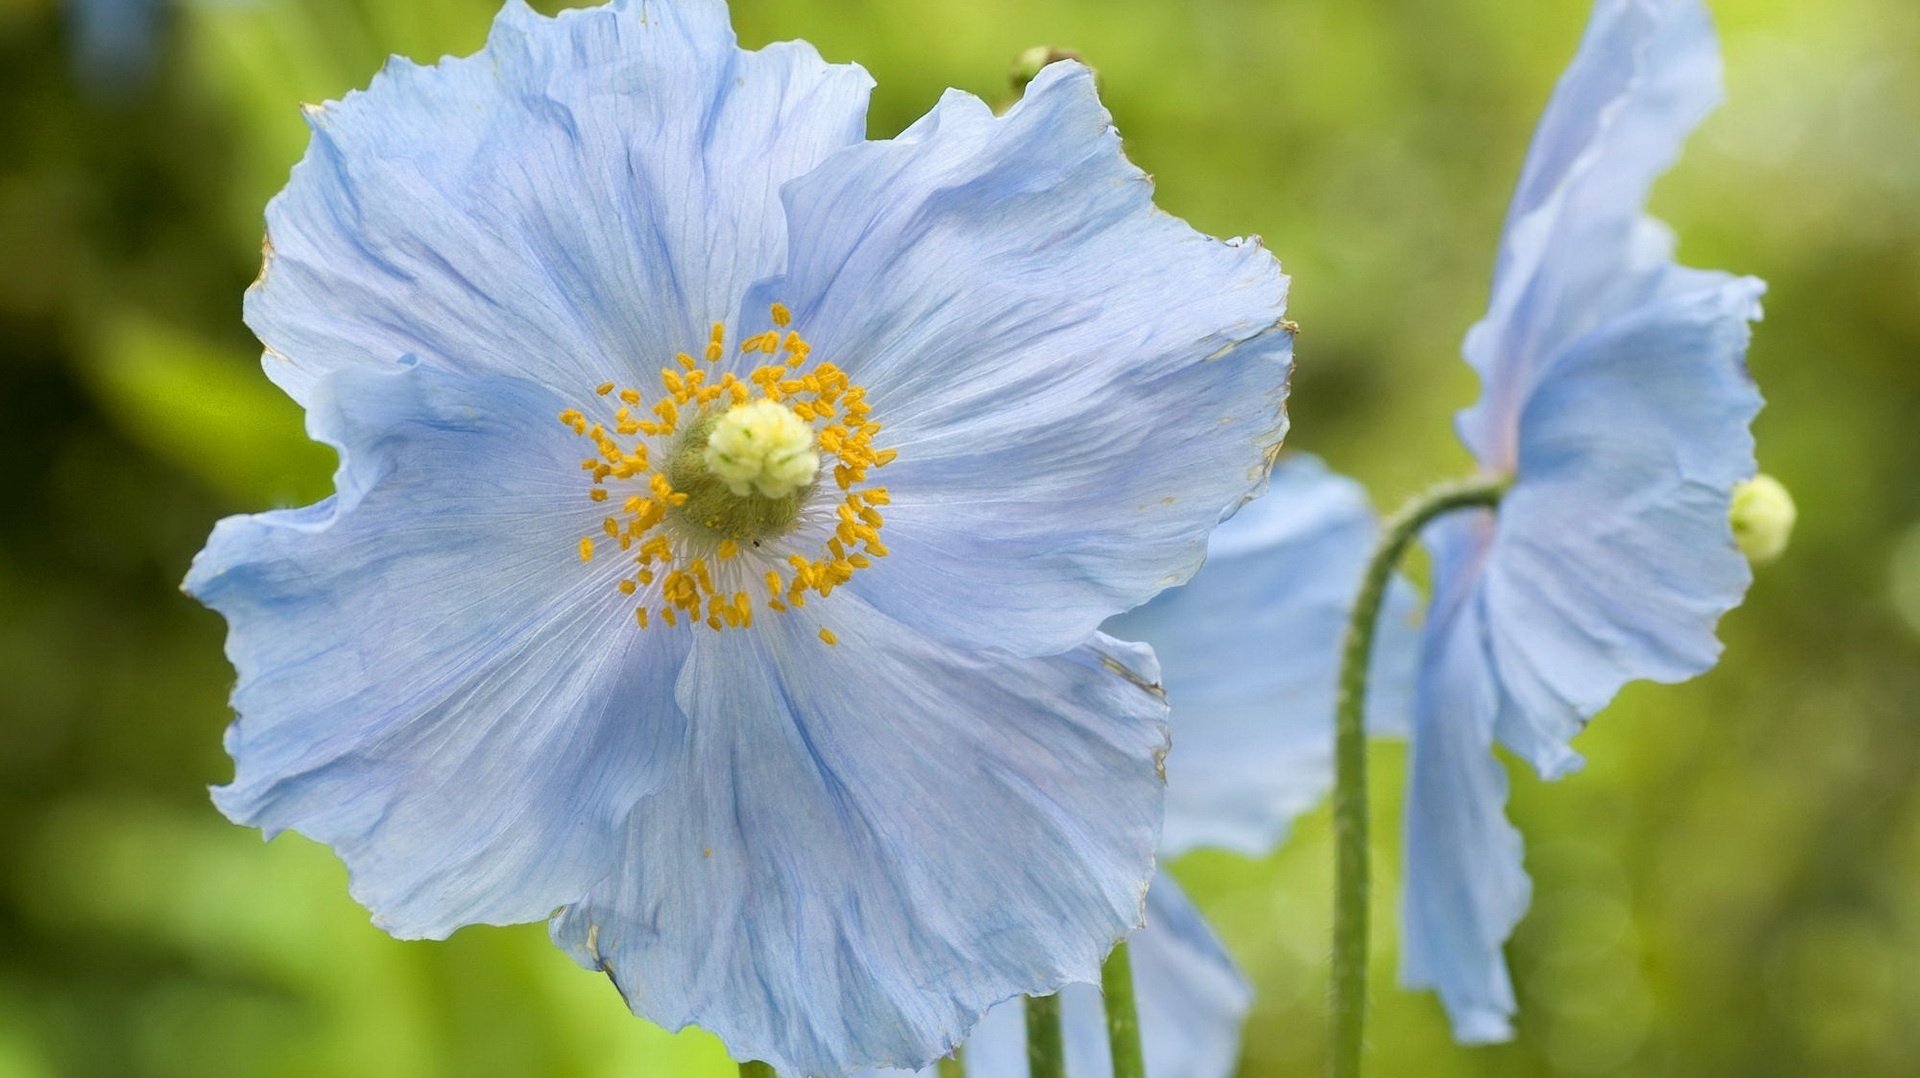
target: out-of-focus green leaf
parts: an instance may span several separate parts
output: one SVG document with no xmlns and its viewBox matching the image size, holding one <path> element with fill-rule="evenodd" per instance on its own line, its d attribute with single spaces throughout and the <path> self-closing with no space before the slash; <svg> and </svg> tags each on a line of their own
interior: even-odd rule
<svg viewBox="0 0 1920 1078">
<path fill-rule="evenodd" d="M 262 374 L 254 357 L 212 344 L 143 315 L 122 315 L 97 336 L 93 354 L 83 369 L 102 404 L 127 435 L 241 505 L 253 507 L 311 502 L 328 493 L 335 458 L 331 449 L 306 438 L 300 409 Z"/>
</svg>

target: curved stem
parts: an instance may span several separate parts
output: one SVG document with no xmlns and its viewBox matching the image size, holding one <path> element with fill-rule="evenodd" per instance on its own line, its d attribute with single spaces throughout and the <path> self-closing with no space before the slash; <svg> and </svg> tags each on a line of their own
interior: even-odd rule
<svg viewBox="0 0 1920 1078">
<path fill-rule="evenodd" d="M 1145 1078 L 1145 1069 L 1128 945 L 1123 939 L 1115 948 L 1102 968 L 1102 986 L 1107 1028 L 1112 1061 L 1113 1078 Z"/>
<path fill-rule="evenodd" d="M 939 1078 L 965 1078 L 965 1066 L 961 1050 L 956 1049 L 953 1054 L 939 1060 L 937 1073 Z"/>
<path fill-rule="evenodd" d="M 1025 999 L 1027 1050 L 1030 1078 L 1065 1078 L 1066 1074 L 1063 1041 L 1059 1017 L 1059 995 L 1040 996 Z"/>
<path fill-rule="evenodd" d="M 1336 715 L 1334 814 L 1336 862 L 1332 1004 L 1331 1072 L 1335 1078 L 1359 1078 L 1367 993 L 1370 896 L 1365 702 L 1375 631 L 1384 599 L 1399 563 L 1423 527 L 1439 516 L 1459 509 L 1497 507 L 1509 480 L 1491 478 L 1444 484 L 1415 497 L 1387 521 L 1367 564 L 1343 640 Z"/>
</svg>

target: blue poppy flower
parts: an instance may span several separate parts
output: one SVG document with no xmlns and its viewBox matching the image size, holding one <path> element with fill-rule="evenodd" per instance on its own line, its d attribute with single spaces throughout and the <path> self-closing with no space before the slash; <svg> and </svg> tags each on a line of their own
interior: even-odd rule
<svg viewBox="0 0 1920 1078">
<path fill-rule="evenodd" d="M 1676 265 L 1669 231 L 1642 212 L 1651 183 L 1677 158 L 1684 138 L 1719 100 L 1720 64 L 1710 19 L 1697 0 L 1603 0 L 1539 127 L 1506 223 L 1487 315 L 1469 332 L 1464 351 L 1485 385 L 1482 400 L 1459 416 L 1459 431 L 1486 474 L 1512 482 L 1498 509 L 1444 517 L 1425 537 L 1434 558 L 1434 588 L 1417 686 L 1407 822 L 1404 982 L 1438 989 L 1459 1039 L 1474 1043 L 1508 1038 L 1515 1001 L 1500 949 L 1530 900 L 1519 835 L 1504 817 L 1507 777 L 1491 750 L 1497 742 L 1552 779 L 1579 765 L 1568 740 L 1630 680 L 1678 681 L 1707 670 L 1717 658 L 1716 620 L 1742 598 L 1750 575 L 1727 518 L 1734 487 L 1755 472 L 1749 425 L 1761 404 L 1742 361 L 1763 286 L 1759 281 Z"/>
<path fill-rule="evenodd" d="M 1274 469 L 1269 491 L 1220 526 L 1210 538 L 1207 563 L 1190 582 L 1106 623 L 1104 632 L 1149 643 L 1158 654 L 1173 711 L 1163 859 L 1205 846 L 1264 856 L 1279 842 L 1294 817 L 1318 804 L 1330 788 L 1338 651 L 1377 523 L 1362 488 L 1310 457 L 1296 454 Z M 1149 891 L 1146 924 L 1129 939 L 1146 1070 L 1155 1078 L 1224 1078 L 1233 1073 L 1251 992 L 1242 974 L 1175 882 L 1163 872 Z M 1377 733 L 1404 731 L 1417 646 L 1415 595 L 1403 581 L 1396 581 L 1378 634 L 1368 720 Z M 1062 990 L 1061 1011 L 1070 1078 L 1098 1078 L 1112 1074 L 1100 991 L 1092 984 L 1072 984 Z M 1027 1078 L 1023 1003 L 1015 999 L 989 1013 L 967 1041 L 964 1058 L 970 1078 Z"/>
<path fill-rule="evenodd" d="M 720 0 L 633 1 L 546 18 L 510 3 L 480 55 L 427 67 L 394 60 L 368 90 L 308 111 L 313 145 L 270 210 L 267 263 L 245 306 L 269 375 L 307 409 L 311 434 L 340 450 L 336 496 L 317 506 L 222 521 L 189 574 L 187 589 L 229 619 L 237 718 L 226 739 L 237 773 L 215 800 L 236 821 L 327 842 L 350 867 L 353 894 L 396 936 L 440 937 L 465 924 L 550 920 L 556 943 L 611 978 L 641 1016 L 716 1031 L 734 1053 L 798 1075 L 921 1064 L 946 1052 L 991 1004 L 1096 976 L 1102 955 L 1140 916 L 1162 812 L 1163 706 L 1151 651 L 1096 633 L 1101 621 L 1193 573 L 1220 514 L 1258 487 L 1280 436 L 1290 348 L 1280 267 L 1259 245 L 1207 239 L 1152 207 L 1149 180 L 1126 161 L 1085 68 L 1055 64 L 1004 117 L 956 92 L 896 140 L 863 142 L 868 76 L 797 43 L 739 50 Z"/>
</svg>

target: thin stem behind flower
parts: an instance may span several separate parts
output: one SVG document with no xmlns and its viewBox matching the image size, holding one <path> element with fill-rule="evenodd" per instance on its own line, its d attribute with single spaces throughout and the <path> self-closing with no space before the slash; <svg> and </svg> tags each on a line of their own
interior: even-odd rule
<svg viewBox="0 0 1920 1078">
<path fill-rule="evenodd" d="M 1365 705 L 1375 629 L 1393 574 L 1418 533 L 1435 518 L 1459 509 L 1496 507 L 1510 482 L 1504 477 L 1443 484 L 1415 497 L 1388 520 L 1367 565 L 1344 638 L 1336 715 L 1336 776 L 1334 794 L 1336 877 L 1332 978 L 1331 1074 L 1336 1078 L 1359 1078 L 1366 1006 L 1370 900 L 1369 847 L 1369 811 L 1367 787 Z"/>
</svg>

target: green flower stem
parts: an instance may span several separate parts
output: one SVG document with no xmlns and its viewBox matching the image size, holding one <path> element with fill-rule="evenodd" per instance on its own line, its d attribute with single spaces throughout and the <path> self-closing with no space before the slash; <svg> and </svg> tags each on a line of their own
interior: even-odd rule
<svg viewBox="0 0 1920 1078">
<path fill-rule="evenodd" d="M 965 1069 L 960 1050 L 956 1049 L 953 1055 L 940 1059 L 938 1063 L 938 1078 L 965 1078 Z"/>
<path fill-rule="evenodd" d="M 1114 949 L 1102 970 L 1102 985 L 1108 1035 L 1111 1053 L 1113 1078 L 1146 1078 L 1128 944 L 1123 940 Z"/>
<path fill-rule="evenodd" d="M 1332 976 L 1331 1074 L 1336 1078 L 1359 1078 L 1367 994 L 1370 897 L 1365 699 L 1375 631 L 1387 589 L 1402 558 L 1422 529 L 1437 517 L 1459 509 L 1496 507 L 1510 482 L 1505 477 L 1444 484 L 1417 496 L 1388 520 L 1367 565 L 1343 641 L 1336 719 L 1336 781 L 1334 795 L 1336 890 Z"/>
<path fill-rule="evenodd" d="M 1040 996 L 1025 999 L 1027 1050 L 1030 1078 L 1066 1078 L 1065 1060 L 1059 1010 L 1059 995 Z"/>
<path fill-rule="evenodd" d="M 777 1073 L 771 1065 L 758 1061 L 747 1061 L 739 1064 L 739 1072 L 740 1078 L 777 1078 Z"/>
</svg>

